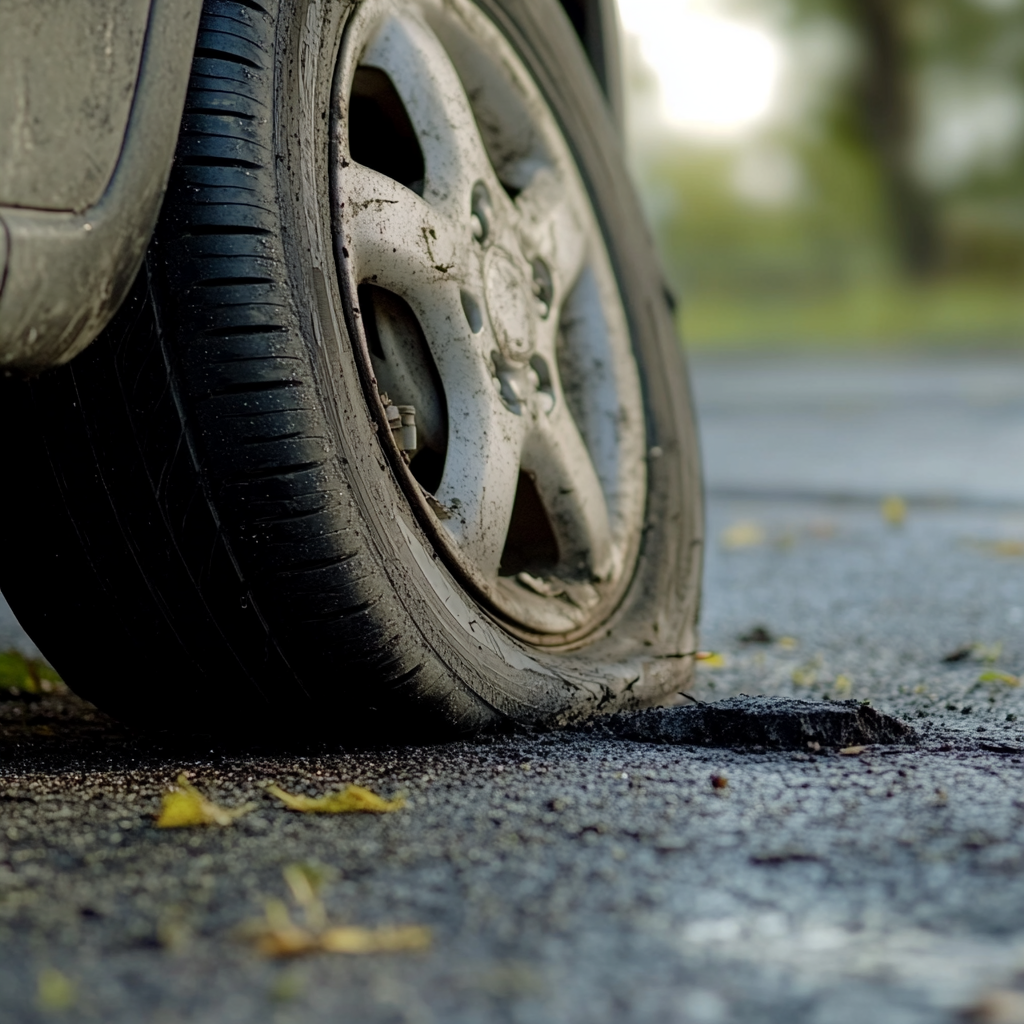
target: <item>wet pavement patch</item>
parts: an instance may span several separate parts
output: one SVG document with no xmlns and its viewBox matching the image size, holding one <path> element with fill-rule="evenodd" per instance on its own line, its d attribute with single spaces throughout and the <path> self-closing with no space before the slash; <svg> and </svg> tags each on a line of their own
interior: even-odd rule
<svg viewBox="0 0 1024 1024">
<path fill-rule="evenodd" d="M 775 697 L 737 697 L 693 706 L 654 709 L 610 715 L 590 723 L 586 728 L 605 736 L 638 742 L 747 749 L 817 751 L 833 750 L 873 744 L 915 744 L 919 738 L 910 726 L 859 701 L 812 701 Z"/>
</svg>

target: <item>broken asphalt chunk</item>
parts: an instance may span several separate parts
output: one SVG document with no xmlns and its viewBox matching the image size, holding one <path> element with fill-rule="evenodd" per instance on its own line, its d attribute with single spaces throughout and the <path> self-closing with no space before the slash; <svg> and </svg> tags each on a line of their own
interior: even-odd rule
<svg viewBox="0 0 1024 1024">
<path fill-rule="evenodd" d="M 834 701 L 810 701 L 777 697 L 738 697 L 705 704 L 619 713 L 594 720 L 582 728 L 619 739 L 651 743 L 733 748 L 760 748 L 774 750 L 832 750 L 878 744 L 915 744 L 919 739 L 911 727 L 856 700 Z"/>
</svg>

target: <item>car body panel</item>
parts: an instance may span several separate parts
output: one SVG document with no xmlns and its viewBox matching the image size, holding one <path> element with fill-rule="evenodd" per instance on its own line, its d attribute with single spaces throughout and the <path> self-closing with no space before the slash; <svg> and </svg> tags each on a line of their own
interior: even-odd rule
<svg viewBox="0 0 1024 1024">
<path fill-rule="evenodd" d="M 0 0 L 0 370 L 34 373 L 70 360 L 96 337 L 116 311 L 137 274 L 156 223 L 177 140 L 202 5 L 201 0 Z M 561 0 L 586 50 L 617 122 L 621 123 L 621 79 L 619 68 L 616 0 Z"/>
<path fill-rule="evenodd" d="M 7 239 L 6 267 L 0 275 L 0 367 L 32 372 L 67 361 L 92 341 L 119 306 L 138 271 L 157 218 L 175 148 L 201 10 L 201 0 L 152 0 L 131 108 L 112 175 L 96 202 L 80 210 L 33 209 L 28 207 L 0 206 L 0 231 Z M 36 55 L 35 67 L 58 68 L 66 55 L 46 49 Z M 87 8 L 119 10 L 122 0 L 93 0 Z"/>
<path fill-rule="evenodd" d="M 80 212 L 98 202 L 111 178 L 120 153 L 136 87 L 151 0 L 107 0 L 84 3 L 80 0 L 0 0 L 0 205 Z"/>
</svg>

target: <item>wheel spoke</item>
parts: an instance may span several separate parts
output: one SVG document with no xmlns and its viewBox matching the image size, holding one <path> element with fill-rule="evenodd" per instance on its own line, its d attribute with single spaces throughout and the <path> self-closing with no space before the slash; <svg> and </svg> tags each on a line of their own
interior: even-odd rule
<svg viewBox="0 0 1024 1024">
<path fill-rule="evenodd" d="M 423 152 L 425 168 L 424 199 L 443 209 L 454 219 L 464 221 L 468 214 L 470 192 L 475 181 L 484 180 L 493 188 L 497 182 L 478 130 L 472 110 L 461 81 L 446 51 L 432 31 L 416 17 L 407 14 L 387 18 L 363 58 L 363 64 L 380 69 L 390 77 L 405 107 Z"/>
<path fill-rule="evenodd" d="M 404 295 L 451 281 L 470 282 L 479 272 L 473 260 L 466 261 L 466 246 L 456 237 L 451 225 L 436 209 L 401 184 L 374 170 L 351 163 L 339 173 L 344 229 L 343 256 L 353 261 L 357 279 L 360 283 L 369 281 Z"/>
<path fill-rule="evenodd" d="M 487 578 L 496 577 L 509 526 L 517 488 L 526 417 L 511 411 L 500 398 L 494 378 L 487 372 L 485 363 L 461 346 L 450 345 L 437 362 L 442 381 L 461 378 L 458 388 L 445 387 L 448 398 L 448 441 L 444 472 L 435 498 L 453 514 L 444 524 L 455 539 L 463 555 Z"/>
<path fill-rule="evenodd" d="M 574 577 L 586 572 L 596 580 L 606 579 L 612 573 L 612 545 L 607 508 L 603 491 L 589 454 L 573 419 L 562 400 L 550 412 L 536 414 L 524 443 L 522 455 L 522 468 L 533 475 L 536 486 L 549 516 L 559 546 L 561 570 Z"/>
<path fill-rule="evenodd" d="M 529 186 L 516 197 L 515 204 L 519 215 L 517 229 L 523 251 L 529 258 L 542 260 L 550 276 L 551 293 L 547 301 L 552 308 L 546 315 L 549 321 L 557 323 L 557 311 L 575 283 L 586 261 L 588 233 L 585 229 L 583 215 L 569 197 L 570 190 L 556 173 L 548 168 L 540 168 L 534 175 Z"/>
</svg>

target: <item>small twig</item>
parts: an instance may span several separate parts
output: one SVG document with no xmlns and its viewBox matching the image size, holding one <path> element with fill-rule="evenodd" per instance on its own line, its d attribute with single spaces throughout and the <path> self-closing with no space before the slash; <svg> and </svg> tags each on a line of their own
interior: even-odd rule
<svg viewBox="0 0 1024 1024">
<path fill-rule="evenodd" d="M 682 696 L 687 699 L 699 705 L 706 703 L 698 699 L 685 692 L 679 691 L 678 695 Z"/>
</svg>

